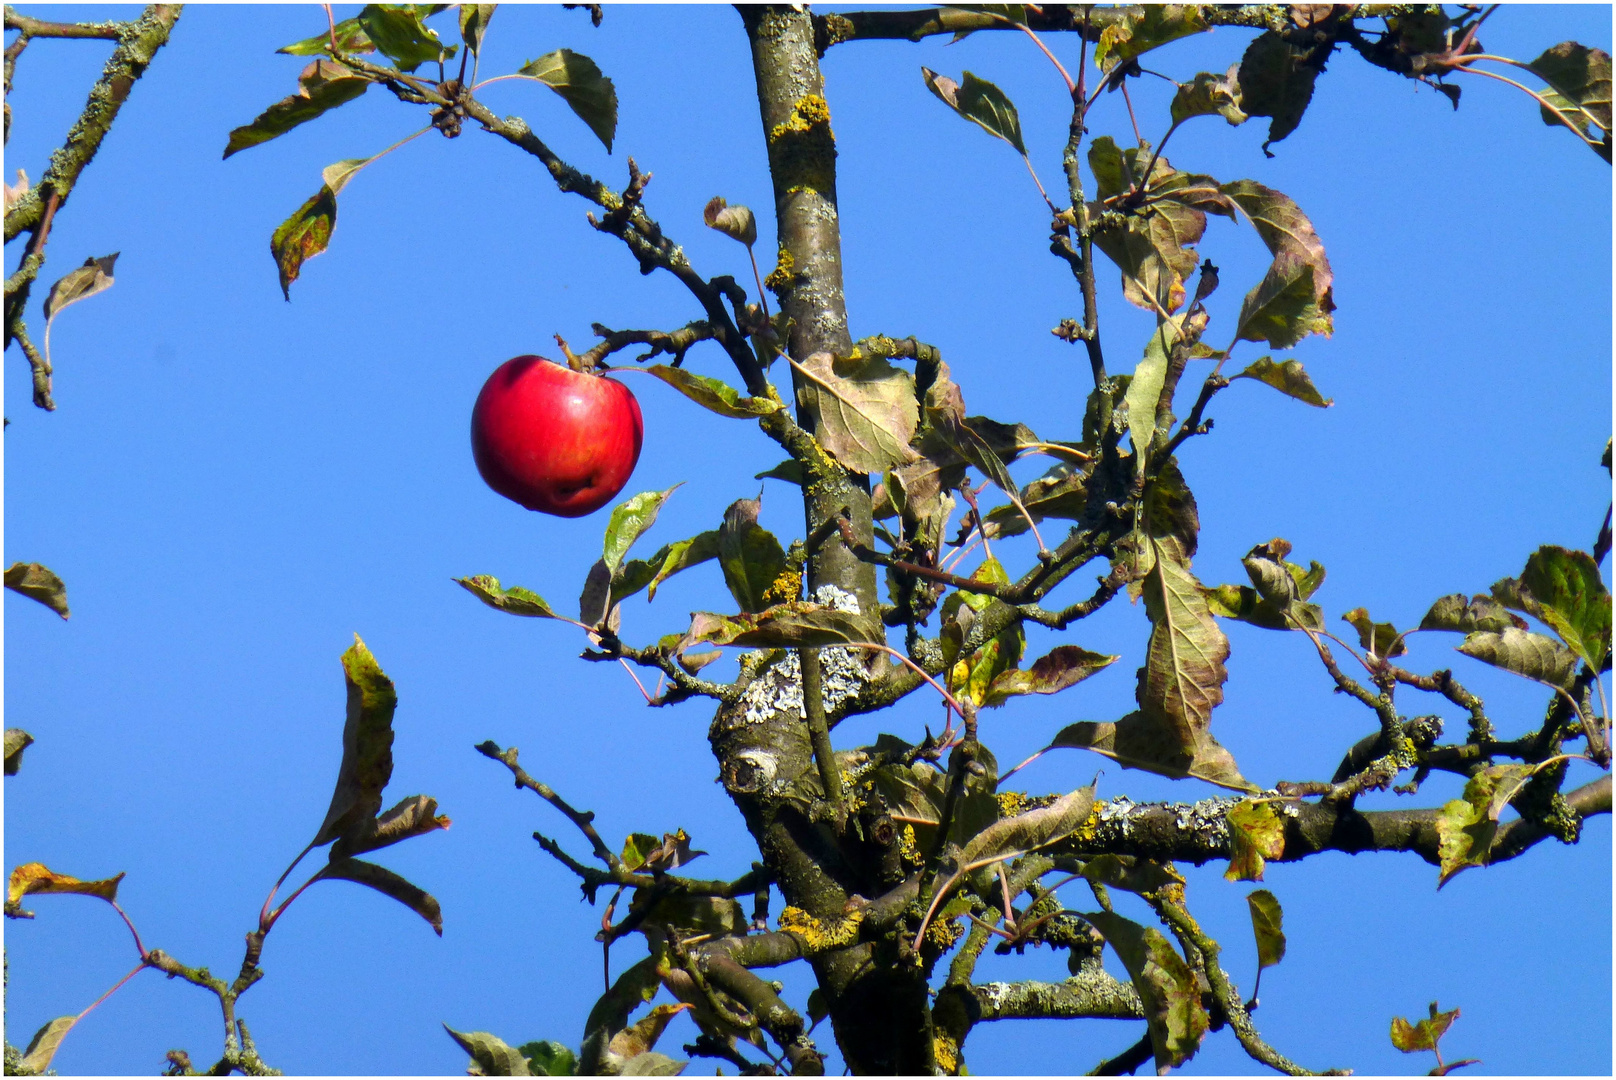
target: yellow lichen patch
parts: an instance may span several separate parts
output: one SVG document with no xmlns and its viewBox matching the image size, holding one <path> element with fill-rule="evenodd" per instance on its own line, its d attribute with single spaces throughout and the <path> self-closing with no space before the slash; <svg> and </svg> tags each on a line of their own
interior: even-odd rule
<svg viewBox="0 0 1616 1080">
<path fill-rule="evenodd" d="M 960 1063 L 958 1043 L 945 1031 L 937 1031 L 934 1035 L 934 1056 L 937 1067 L 944 1075 L 957 1075 Z"/>
<path fill-rule="evenodd" d="M 811 94 L 796 100 L 787 118 L 770 129 L 768 138 L 771 166 L 777 178 L 783 181 L 788 191 L 825 192 L 834 185 L 835 140 L 830 124 L 829 105 L 821 95 Z"/>
<path fill-rule="evenodd" d="M 788 135 L 805 133 L 817 125 L 829 126 L 830 114 L 828 103 L 822 95 L 809 94 L 795 102 L 789 118 L 772 128 L 768 136 L 771 142 L 780 140 Z"/>
<path fill-rule="evenodd" d="M 761 597 L 765 603 L 770 605 L 798 600 L 801 598 L 802 578 L 801 572 L 787 569 L 781 572 L 764 592 Z"/>
<path fill-rule="evenodd" d="M 965 934 L 960 920 L 957 916 L 953 918 L 934 920 L 926 929 L 925 938 L 927 942 L 941 950 L 947 950 Z"/>
<path fill-rule="evenodd" d="M 789 250 L 782 245 L 778 250 L 777 263 L 775 269 L 764 279 L 763 284 L 778 295 L 792 284 L 795 278 L 794 258 Z"/>
<path fill-rule="evenodd" d="M 780 914 L 778 924 L 781 931 L 792 935 L 802 942 L 805 951 L 811 955 L 825 951 L 849 946 L 857 940 L 860 925 L 866 914 L 861 909 L 828 925 L 800 908 L 787 907 Z"/>
<path fill-rule="evenodd" d="M 1021 813 L 1026 800 L 1025 794 L 1017 792 L 1000 792 L 996 796 L 1001 817 L 1013 817 Z"/>
<path fill-rule="evenodd" d="M 1100 812 L 1101 804 L 1097 801 L 1092 808 L 1089 815 L 1082 825 L 1073 833 L 1074 837 L 1080 842 L 1092 841 L 1095 837 L 1097 828 L 1100 821 Z"/>
<path fill-rule="evenodd" d="M 923 856 L 919 850 L 914 829 L 911 824 L 905 824 L 899 839 L 898 848 L 900 856 L 906 862 L 917 865 L 923 862 Z"/>
</svg>

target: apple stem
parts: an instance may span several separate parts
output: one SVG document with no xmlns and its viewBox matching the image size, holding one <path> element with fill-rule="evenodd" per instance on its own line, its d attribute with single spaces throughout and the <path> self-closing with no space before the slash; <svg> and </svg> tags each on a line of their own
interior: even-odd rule
<svg viewBox="0 0 1616 1080">
<path fill-rule="evenodd" d="M 560 334 L 553 334 L 554 338 L 563 353 L 568 365 L 571 370 L 582 373 L 593 373 L 592 368 L 583 360 L 574 354 Z"/>
</svg>

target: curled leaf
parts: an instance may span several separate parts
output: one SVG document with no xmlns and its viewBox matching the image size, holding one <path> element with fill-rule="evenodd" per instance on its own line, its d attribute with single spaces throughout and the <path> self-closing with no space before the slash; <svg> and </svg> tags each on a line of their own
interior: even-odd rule
<svg viewBox="0 0 1616 1080">
<path fill-rule="evenodd" d="M 4 738 L 4 775 L 14 775 L 18 773 L 24 750 L 35 741 L 31 734 L 21 728 L 6 728 Z"/>
<path fill-rule="evenodd" d="M 289 285 L 299 277 L 303 263 L 327 250 L 334 227 L 337 210 L 336 195 L 329 186 L 322 184 L 321 189 L 307 200 L 273 232 L 271 242 L 271 253 L 277 264 L 283 294 L 289 302 Z"/>
<path fill-rule="evenodd" d="M 343 733 L 343 753 L 333 797 L 327 814 L 311 845 L 316 847 L 351 833 L 364 830 L 381 808 L 381 793 L 391 777 L 393 732 L 391 725 L 398 698 L 394 686 L 356 633 L 355 642 L 341 657 L 347 689 L 347 715 Z"/>
<path fill-rule="evenodd" d="M 68 875 L 55 873 L 40 863 L 27 863 L 14 869 L 9 877 L 7 900 L 9 906 L 17 904 L 24 896 L 39 894 L 73 894 L 97 897 L 109 901 L 115 901 L 119 884 L 126 874 L 120 873 L 111 878 L 92 881 L 84 881 Z"/>
<path fill-rule="evenodd" d="M 753 213 L 748 207 L 740 205 L 729 206 L 723 196 L 715 196 L 704 207 L 703 215 L 705 224 L 750 248 L 755 244 L 757 237 L 756 223 Z"/>
<path fill-rule="evenodd" d="M 404 904 L 428 922 L 438 936 L 442 937 L 442 917 L 441 908 L 437 900 L 399 875 L 379 865 L 352 858 L 333 857 L 319 874 L 322 878 L 348 880 L 367 886 Z"/>
<path fill-rule="evenodd" d="M 683 368 L 659 364 L 647 368 L 648 373 L 660 379 L 696 403 L 721 416 L 740 419 L 751 419 L 777 412 L 785 406 L 775 398 L 742 396 L 739 391 L 720 380 L 696 374 Z"/>
<path fill-rule="evenodd" d="M 66 620 L 70 616 L 64 583 L 56 574 L 41 564 L 16 562 L 4 572 L 4 586 L 46 606 Z"/>
<path fill-rule="evenodd" d="M 559 618 L 544 599 L 531 591 L 518 586 L 507 589 L 502 586 L 497 578 L 487 575 L 477 575 L 472 577 L 451 579 L 489 606 L 510 614 L 528 617 Z"/>
</svg>

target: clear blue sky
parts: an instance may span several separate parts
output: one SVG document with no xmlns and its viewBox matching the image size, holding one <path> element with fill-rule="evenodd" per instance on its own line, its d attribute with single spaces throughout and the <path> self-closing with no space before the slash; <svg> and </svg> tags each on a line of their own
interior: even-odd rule
<svg viewBox="0 0 1616 1080">
<path fill-rule="evenodd" d="M 534 160 L 469 125 L 461 139 L 419 138 L 345 190 L 333 245 L 281 299 L 267 240 L 335 160 L 372 155 L 424 121 L 380 90 L 279 140 L 221 163 L 227 133 L 294 88 L 301 62 L 272 52 L 323 27 L 318 7 L 198 6 L 187 11 L 54 226 L 47 283 L 88 257 L 121 251 L 115 288 L 61 315 L 53 334 L 58 412 L 34 410 L 23 358 L 6 355 L 6 561 L 43 561 L 69 583 L 72 621 L 7 592 L 5 718 L 39 739 L 5 789 L 5 857 L 88 878 L 128 871 L 119 896 L 149 945 L 232 974 L 267 888 L 322 821 L 339 758 L 344 696 L 338 656 L 360 632 L 399 689 L 392 799 L 431 793 L 455 825 L 379 856 L 443 902 L 444 937 L 380 894 L 339 882 L 317 885 L 277 925 L 241 1011 L 271 1065 L 300 1073 L 452 1073 L 466 1062 L 438 1025 L 576 1044 L 600 983 L 599 910 L 580 906 L 575 881 L 529 839 L 536 827 L 585 853 L 561 818 L 471 749 L 485 738 L 521 747 L 526 767 L 598 817 L 604 835 L 688 829 L 710 876 L 739 874 L 756 852 L 714 775 L 703 703 L 649 711 L 620 667 L 579 663 L 575 630 L 490 612 L 449 580 L 489 572 L 569 607 L 598 548 L 605 513 L 569 522 L 526 512 L 483 487 L 468 452 L 468 414 L 482 380 L 507 357 L 591 342 L 590 326 L 673 328 L 700 314 L 667 274 L 643 279 L 619 242 L 595 233 Z M 1320 600 L 1332 620 L 1354 606 L 1408 627 L 1443 593 L 1483 591 L 1541 544 L 1591 545 L 1610 492 L 1598 459 L 1611 423 L 1611 171 L 1507 86 L 1469 78 L 1461 104 L 1338 53 L 1298 131 L 1263 157 L 1265 123 L 1191 122 L 1168 148 L 1175 166 L 1280 188 L 1310 213 L 1336 270 L 1337 332 L 1295 350 L 1335 407 L 1314 411 L 1250 382 L 1217 398 L 1217 430 L 1181 455 L 1204 523 L 1196 571 L 1207 582 L 1243 580 L 1239 555 L 1275 535 L 1330 569 Z M 949 113 L 923 86 L 919 66 L 994 79 L 1017 103 L 1037 169 L 1053 191 L 1067 120 L 1060 81 L 1024 37 L 981 33 L 959 44 L 862 43 L 835 48 L 824 63 L 838 144 L 848 304 L 854 334 L 913 334 L 942 348 L 973 412 L 1027 422 L 1045 438 L 1077 438 L 1088 365 L 1048 329 L 1080 308 L 1069 272 L 1046 253 L 1047 215 L 1015 154 Z M 1474 1073 L 1608 1073 L 1611 1068 L 1611 829 L 1601 816 L 1573 849 L 1548 841 L 1522 859 L 1435 887 L 1436 871 L 1411 855 L 1331 855 L 1270 869 L 1266 883 L 1284 903 L 1290 955 L 1264 977 L 1257 1025 L 1277 1048 L 1310 1067 L 1422 1073 L 1431 1062 L 1390 1048 L 1390 1017 L 1462 1007 L 1445 1053 L 1484 1059 Z M 569 162 L 621 186 L 629 153 L 654 174 L 646 204 L 703 273 L 750 277 L 740 247 L 701 226 L 700 208 L 714 193 L 759 209 L 760 253 L 773 251 L 770 190 L 744 33 L 730 8 L 609 8 L 599 30 L 578 10 L 501 7 L 487 36 L 484 76 L 564 45 L 592 56 L 617 83 L 622 115 L 611 157 L 549 90 L 513 80 L 485 90 L 492 109 L 522 115 Z M 1231 624 L 1230 682 L 1213 730 L 1257 783 L 1325 777 L 1373 717 L 1336 697 L 1305 640 Z M 646 414 L 646 447 L 630 493 L 682 483 L 648 543 L 708 529 L 781 455 L 753 426 L 708 415 L 654 380 L 626 374 Z M 126 930 L 99 901 L 41 896 L 34 923 L 8 922 L 10 1040 L 92 1001 L 135 963 Z M 56 1057 L 62 1073 L 156 1072 L 173 1046 L 211 1063 L 221 1040 L 212 995 L 147 971 L 83 1022 Z M 1142 610 L 1119 602 L 1067 639 L 1125 659 L 1075 691 L 989 715 L 983 735 L 1002 761 L 1017 761 L 1073 719 L 1115 719 L 1128 709 L 1148 627 Z M 106 57 L 104 44 L 37 41 L 19 62 L 6 167 L 38 178 Z M 978 1027 L 966 1048 L 972 1072 L 1081 1072 L 1135 1040 L 1138 1024 L 1016 1022 Z M 1566 38 L 1610 49 L 1609 7 L 1504 6 L 1481 33 L 1488 50 L 1524 59 Z M 1451 652 L 1448 639 L 1416 641 L 1411 661 L 1427 670 L 1452 663 L 1511 735 L 1536 726 L 1544 695 Z M 711 565 L 627 605 L 624 637 L 647 642 L 728 601 Z M 1244 987 L 1253 962 L 1244 895 L 1212 866 L 1190 873 L 1189 898 Z M 1255 237 L 1215 218 L 1201 252 L 1223 267 L 1212 332 L 1219 342 L 1265 258 Z M 1148 64 L 1183 79 L 1236 61 L 1251 32 L 1228 28 L 1160 50 Z M 1150 330 L 1107 272 L 1101 301 L 1108 356 L 1125 371 Z M 919 733 L 935 706 L 918 700 L 838 729 L 839 746 Z M 1110 767 L 1100 794 L 1193 801 L 1213 791 Z M 1036 792 L 1086 785 L 1102 760 L 1068 750 L 1022 774 Z M 1210 1037 L 1186 1073 L 1257 1072 L 1226 1030 Z M 982 965 L 981 978 L 1063 977 L 1063 959 L 1043 952 Z M 792 488 L 767 481 L 762 521 L 786 539 L 802 532 Z M 1168 86 L 1151 78 L 1134 84 L 1147 138 L 1166 130 Z M 1364 806 L 1440 805 L 1461 786 L 1439 774 L 1415 797 L 1371 796 Z M 1127 115 L 1110 95 L 1092 123 L 1126 143 Z M 126 17 L 131 8 L 24 8 L 55 18 Z M 699 346 L 687 361 L 698 373 L 731 375 L 717 347 Z M 666 1037 L 670 1053 L 695 1033 L 683 1019 Z M 784 977 L 799 1008 L 808 986 L 798 970 Z M 614 972 L 636 958 L 631 940 L 614 951 Z M 1048 38 L 1070 66 L 1078 43 Z"/>
</svg>

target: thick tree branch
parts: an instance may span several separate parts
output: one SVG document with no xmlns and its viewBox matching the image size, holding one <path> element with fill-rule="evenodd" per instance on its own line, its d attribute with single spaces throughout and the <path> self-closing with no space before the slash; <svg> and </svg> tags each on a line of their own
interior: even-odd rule
<svg viewBox="0 0 1616 1080">
<path fill-rule="evenodd" d="M 971 992 L 981 1010 L 980 1022 L 1016 1019 L 1143 1019 L 1143 1007 L 1137 992 L 1131 984 L 1118 981 L 1097 965 L 1083 974 L 1058 983 L 1031 981 L 973 984 Z"/>
<path fill-rule="evenodd" d="M 1191 807 L 1175 803 L 1134 804 L 1122 799 L 1102 810 L 1092 831 L 1049 849 L 1051 853 L 1088 855 L 1107 853 L 1198 864 L 1231 856 L 1225 813 L 1238 800 L 1215 797 Z M 1435 866 L 1440 860 L 1436 824 L 1440 808 L 1375 811 L 1358 811 L 1347 805 L 1299 802 L 1284 804 L 1285 847 L 1277 862 L 1297 861 L 1329 850 L 1354 854 L 1375 851 L 1411 851 Z M 1494 863 L 1511 860 L 1551 834 L 1544 826 L 1518 818 L 1500 826 L 1488 861 Z M 1563 796 L 1572 810 L 1582 817 L 1611 813 L 1611 780 L 1607 774 Z"/>
</svg>

